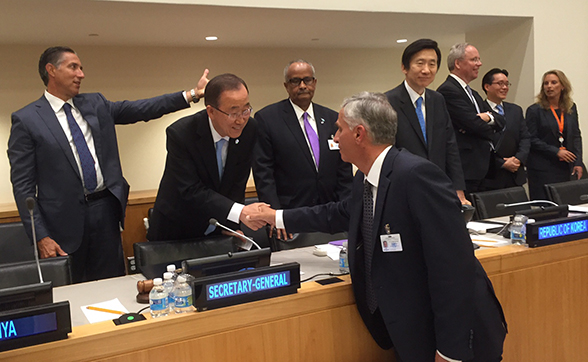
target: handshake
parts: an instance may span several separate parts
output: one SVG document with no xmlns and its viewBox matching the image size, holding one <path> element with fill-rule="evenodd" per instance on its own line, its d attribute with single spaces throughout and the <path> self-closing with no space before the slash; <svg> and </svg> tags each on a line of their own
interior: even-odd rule
<svg viewBox="0 0 588 362">
<path fill-rule="evenodd" d="M 273 236 L 274 229 L 276 222 L 276 210 L 272 209 L 269 204 L 261 203 L 255 203 L 244 206 L 240 216 L 240 221 L 254 231 L 268 224 L 272 227 L 269 233 L 269 237 Z M 277 238 L 285 240 L 292 237 L 292 235 L 287 233 L 285 229 L 277 229 Z"/>
</svg>

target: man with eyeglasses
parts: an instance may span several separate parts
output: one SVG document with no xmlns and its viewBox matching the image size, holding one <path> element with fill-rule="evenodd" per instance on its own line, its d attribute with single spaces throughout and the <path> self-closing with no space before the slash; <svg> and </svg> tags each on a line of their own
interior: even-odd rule
<svg viewBox="0 0 588 362">
<path fill-rule="evenodd" d="M 254 231 L 265 224 L 246 220 L 246 215 L 257 208 L 258 204 L 244 205 L 246 184 L 250 173 L 253 147 L 256 135 L 256 122 L 250 117 L 252 109 L 247 86 L 242 79 L 232 74 L 223 74 L 213 78 L 206 87 L 204 94 L 206 109 L 177 121 L 167 128 L 167 156 L 164 174 L 161 181 L 150 222 L 147 238 L 152 241 L 190 239 L 220 232 L 208 223 L 211 218 L 217 219 L 219 223 L 226 224 L 236 230 L 240 221 Z"/>
<path fill-rule="evenodd" d="M 485 74 L 482 80 L 483 89 L 487 96 L 486 102 L 493 111 L 504 116 L 505 124 L 503 131 L 496 135 L 496 145 L 493 160 L 496 171 L 493 175 L 488 175 L 483 184 L 485 189 L 492 190 L 523 185 L 526 181 L 526 174 L 524 168 L 530 149 L 530 137 L 521 107 L 515 104 L 503 101 L 506 99 L 511 84 L 508 79 L 508 71 L 504 69 L 494 68 Z"/>
<path fill-rule="evenodd" d="M 482 64 L 478 50 L 473 45 L 466 43 L 457 43 L 450 50 L 447 61 L 450 74 L 446 80 L 437 90 L 444 96 L 447 108 L 453 124 L 465 179 L 467 198 L 473 192 L 483 191 L 483 181 L 488 173 L 494 172 L 491 163 L 494 146 L 493 141 L 495 133 L 500 131 L 504 125 L 504 118 L 491 110 L 476 91 L 470 88 L 469 83 L 478 77 L 479 68 Z"/>
<path fill-rule="evenodd" d="M 352 169 L 350 164 L 342 161 L 338 146 L 333 140 L 336 129 L 337 112 L 312 102 L 317 82 L 313 65 L 301 58 L 290 63 L 284 68 L 285 87 L 289 98 L 270 105 L 257 112 L 254 117 L 258 122 L 258 141 L 254 150 L 253 172 L 259 200 L 268 203 L 274 208 L 287 209 L 304 206 L 312 206 L 329 202 L 342 200 L 350 194 L 352 179 Z M 287 239 L 289 235 L 281 228 L 276 236 L 280 239 Z"/>
</svg>

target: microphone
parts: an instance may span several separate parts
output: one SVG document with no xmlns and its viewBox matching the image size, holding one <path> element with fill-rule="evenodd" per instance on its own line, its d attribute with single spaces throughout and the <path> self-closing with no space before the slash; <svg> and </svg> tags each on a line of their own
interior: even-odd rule
<svg viewBox="0 0 588 362">
<path fill-rule="evenodd" d="M 32 197 L 27 197 L 25 201 L 26 201 L 26 205 L 30 215 L 32 233 L 34 253 L 38 271 L 40 280 L 40 283 L 44 283 L 44 282 L 40 266 L 36 240 L 36 232 L 34 218 L 33 214 L 35 205 L 35 199 Z"/>
<path fill-rule="evenodd" d="M 501 210 L 512 207 L 527 205 L 540 204 L 548 204 L 552 206 L 559 206 L 559 205 L 551 201 L 547 200 L 532 200 L 530 201 L 529 201 L 514 203 L 507 204 L 503 203 L 496 204 L 496 209 Z M 587 198 L 588 200 L 588 194 L 587 196 L 586 194 Z"/>
<path fill-rule="evenodd" d="M 245 242 L 245 245 L 241 246 L 242 248 L 246 250 L 250 250 L 253 243 L 258 249 L 262 249 L 261 248 L 254 240 L 231 229 L 219 223 L 215 218 L 211 218 L 209 221 L 210 225 L 213 225 L 221 228 L 237 236 L 242 239 L 244 239 L 248 241 L 248 243 Z"/>
</svg>

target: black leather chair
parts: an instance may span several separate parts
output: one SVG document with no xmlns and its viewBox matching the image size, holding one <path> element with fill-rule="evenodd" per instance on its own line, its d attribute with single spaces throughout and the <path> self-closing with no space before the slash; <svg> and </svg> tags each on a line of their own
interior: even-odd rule
<svg viewBox="0 0 588 362">
<path fill-rule="evenodd" d="M 136 265 L 139 271 L 149 278 L 156 276 L 160 277 L 165 270 L 166 265 L 173 263 L 179 268 L 181 261 L 188 259 L 202 257 L 210 256 L 239 251 L 239 247 L 240 241 L 235 237 L 220 235 L 187 240 L 177 241 L 156 241 L 140 242 L 133 244 L 135 260 Z"/>
<path fill-rule="evenodd" d="M 569 205 L 575 205 L 588 203 L 588 196 L 586 200 L 582 200 L 581 195 L 588 195 L 588 179 L 581 179 L 572 181 L 550 184 L 546 184 L 545 188 L 548 199 L 560 205 L 568 204 Z"/>
<path fill-rule="evenodd" d="M 39 277 L 36 261 L 31 261 L 0 264 L 0 288 L 5 288 L 38 283 Z M 69 256 L 56 257 L 40 260 L 40 265 L 44 281 L 52 281 L 54 287 L 72 284 L 71 263 Z"/>
<path fill-rule="evenodd" d="M 498 204 L 508 204 L 529 201 L 526 191 L 521 185 L 517 187 L 474 193 L 471 194 L 473 205 L 476 209 L 474 216 L 475 220 L 485 219 L 503 216 L 512 215 L 516 210 L 530 209 L 529 205 L 525 206 L 511 207 L 500 210 L 495 206 Z"/>
<path fill-rule="evenodd" d="M 0 264 L 35 260 L 34 259 L 34 251 L 33 246 L 25 231 L 24 226 L 21 222 L 17 222 L 11 223 L 0 224 Z"/>
</svg>

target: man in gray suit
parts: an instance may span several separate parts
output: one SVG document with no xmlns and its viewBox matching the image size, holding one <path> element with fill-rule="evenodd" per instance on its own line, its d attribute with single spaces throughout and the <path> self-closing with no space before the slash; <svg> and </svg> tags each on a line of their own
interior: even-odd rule
<svg viewBox="0 0 588 362">
<path fill-rule="evenodd" d="M 71 254 L 74 282 L 112 277 L 124 274 L 124 264 L 120 234 L 125 215 L 129 186 L 122 174 L 115 129 L 115 124 L 127 124 L 159 118 L 165 114 L 189 107 L 190 102 L 197 102 L 203 94 L 209 70 L 205 71 L 196 88 L 188 92 L 178 92 L 149 99 L 134 101 L 110 102 L 101 93 L 79 94 L 81 83 L 84 77 L 81 61 L 74 51 L 67 47 L 50 47 L 40 56 L 39 72 L 47 89 L 41 98 L 12 114 L 12 125 L 8 148 L 14 197 L 22 220 L 32 240 L 30 220 L 25 201 L 29 196 L 35 198 L 34 220 L 36 229 L 36 243 L 42 258 Z"/>
</svg>

